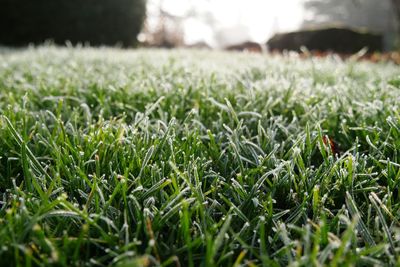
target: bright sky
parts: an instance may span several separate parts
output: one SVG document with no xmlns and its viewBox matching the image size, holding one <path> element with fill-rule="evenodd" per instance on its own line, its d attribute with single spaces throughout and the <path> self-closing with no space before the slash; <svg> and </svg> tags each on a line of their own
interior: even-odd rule
<svg viewBox="0 0 400 267">
<path fill-rule="evenodd" d="M 213 46 L 224 45 L 249 40 L 260 42 L 264 42 L 276 32 L 281 31 L 289 31 L 298 28 L 303 18 L 302 0 L 164 0 L 163 6 L 166 11 L 177 16 L 182 16 L 192 9 L 201 14 L 209 14 L 214 20 L 213 24 L 207 23 L 201 16 L 188 18 L 183 23 L 185 35 L 185 40 L 188 44 L 200 41 L 205 41 Z M 149 2 L 148 11 L 149 17 L 153 12 L 157 12 L 158 4 L 160 0 L 153 0 Z"/>
</svg>

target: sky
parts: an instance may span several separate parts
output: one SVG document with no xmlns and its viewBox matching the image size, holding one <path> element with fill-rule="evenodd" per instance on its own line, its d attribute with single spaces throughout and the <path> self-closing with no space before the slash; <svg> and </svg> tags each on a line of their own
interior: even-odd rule
<svg viewBox="0 0 400 267">
<path fill-rule="evenodd" d="M 201 15 L 193 16 L 188 16 L 183 20 L 184 40 L 188 44 L 204 41 L 213 46 L 223 46 L 250 40 L 258 42 L 266 42 L 275 32 L 289 31 L 298 29 L 303 19 L 304 14 L 302 7 L 303 0 L 152 0 L 148 2 L 148 9 L 149 25 L 155 24 L 155 18 L 152 14 L 157 14 L 160 3 L 165 11 L 176 16 L 183 16 L 192 10 Z M 205 17 L 212 18 L 206 21 Z"/>
</svg>

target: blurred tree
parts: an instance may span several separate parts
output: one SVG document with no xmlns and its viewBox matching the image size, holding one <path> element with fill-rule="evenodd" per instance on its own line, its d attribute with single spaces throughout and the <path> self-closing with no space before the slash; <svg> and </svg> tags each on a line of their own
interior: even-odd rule
<svg viewBox="0 0 400 267">
<path fill-rule="evenodd" d="M 136 41 L 136 37 L 140 30 L 145 16 L 146 4 L 146 0 L 34 0 L 0 0 L 0 43 L 6 45 L 25 45 L 31 43 L 41 43 L 49 39 L 59 44 L 64 44 L 67 40 L 73 43 L 79 43 L 87 42 L 93 45 L 113 45 L 120 44 L 124 46 L 129 46 L 134 45 Z"/>
<path fill-rule="evenodd" d="M 399 24 L 400 26 L 400 0 L 392 0 L 392 4 L 394 8 L 394 10 L 396 13 L 396 17 L 398 25 L 398 28 L 399 28 L 400 28 Z M 397 30 L 400 30 L 400 29 L 399 29 Z"/>
<path fill-rule="evenodd" d="M 171 48 L 180 46 L 184 44 L 184 34 L 182 25 L 184 17 L 176 15 L 172 13 L 165 9 L 164 1 L 162 0 L 155 2 L 153 0 L 153 4 L 156 5 L 156 12 L 151 15 L 152 19 L 156 20 L 156 24 L 154 28 L 151 28 L 148 21 L 146 21 L 143 31 L 144 38 L 143 43 L 149 46 Z"/>
<path fill-rule="evenodd" d="M 163 47 L 171 48 L 186 45 L 185 40 L 185 33 L 184 24 L 192 19 L 199 21 L 212 28 L 215 22 L 215 18 L 210 10 L 202 10 L 198 8 L 211 0 L 186 0 L 180 7 L 180 13 L 168 7 L 172 6 L 165 3 L 169 1 L 159 0 L 150 0 L 149 3 L 148 16 L 141 36 L 143 39 L 143 43 L 150 46 Z"/>
</svg>

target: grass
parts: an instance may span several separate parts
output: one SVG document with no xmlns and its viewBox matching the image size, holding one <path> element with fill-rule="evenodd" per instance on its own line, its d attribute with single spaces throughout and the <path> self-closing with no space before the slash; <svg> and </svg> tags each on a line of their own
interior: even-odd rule
<svg viewBox="0 0 400 267">
<path fill-rule="evenodd" d="M 294 54 L 275 56 L 193 51 L 170 51 L 40 47 L 21 50 L 2 49 L 0 53 L 0 250 L 2 265 L 33 266 L 277 266 L 285 265 L 296 266 L 391 266 L 400 264 L 400 195 L 400 70 L 390 63 L 374 64 L 352 60 L 344 62 L 335 57 L 303 60 Z"/>
</svg>

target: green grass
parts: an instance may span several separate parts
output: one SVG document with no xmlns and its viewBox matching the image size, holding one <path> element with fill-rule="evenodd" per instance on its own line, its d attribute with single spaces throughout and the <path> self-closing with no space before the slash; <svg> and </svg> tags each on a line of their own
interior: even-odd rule
<svg viewBox="0 0 400 267">
<path fill-rule="evenodd" d="M 42 47 L 22 50 L 2 49 L 0 54 L 0 265 L 37 266 L 99 266 L 114 265 L 137 266 L 351 266 L 398 265 L 400 252 L 400 69 L 395 65 L 358 62 L 354 59 L 344 62 L 337 58 L 302 60 L 295 55 L 275 56 L 193 51 L 164 51 Z M 329 146 L 328 137 L 334 142 L 334 150 Z"/>
</svg>

